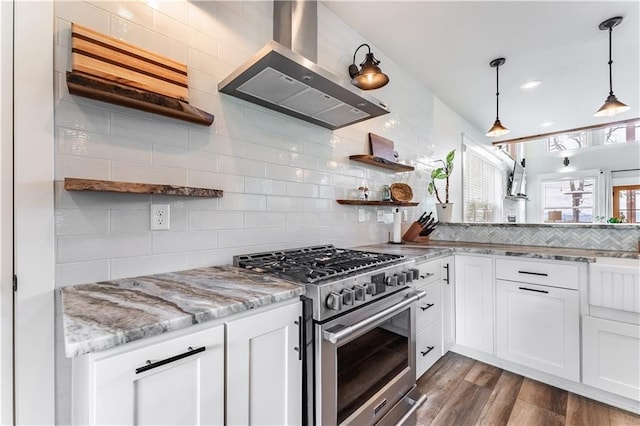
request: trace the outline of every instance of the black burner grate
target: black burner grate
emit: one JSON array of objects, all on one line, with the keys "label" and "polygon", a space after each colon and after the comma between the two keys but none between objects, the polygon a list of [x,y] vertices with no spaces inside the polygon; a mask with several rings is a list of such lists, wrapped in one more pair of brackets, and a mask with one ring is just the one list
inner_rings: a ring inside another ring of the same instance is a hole
[{"label": "black burner grate", "polygon": [[391,264],[403,260],[405,256],[336,248],[332,245],[326,245],[271,252],[242,255],[234,257],[234,265],[260,272],[273,273],[299,282],[312,283]]}]

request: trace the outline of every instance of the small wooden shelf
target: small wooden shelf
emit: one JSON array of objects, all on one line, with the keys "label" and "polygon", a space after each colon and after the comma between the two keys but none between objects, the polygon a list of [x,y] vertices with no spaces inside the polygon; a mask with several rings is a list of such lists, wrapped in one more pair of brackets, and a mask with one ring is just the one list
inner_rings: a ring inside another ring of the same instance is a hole
[{"label": "small wooden shelf", "polygon": [[213,115],[190,105],[186,102],[167,96],[149,91],[121,84],[105,79],[78,72],[67,72],[67,86],[71,94],[109,103],[153,113],[210,127],[214,120]]},{"label": "small wooden shelf", "polygon": [[383,168],[397,172],[401,172],[414,171],[415,167],[404,164],[394,162],[381,157],[377,157],[372,155],[361,154],[363,155],[351,155],[349,158],[350,160],[359,162],[374,166]]},{"label": "small wooden shelf", "polygon": [[525,195],[520,195],[518,196],[505,196],[505,199],[509,200],[514,201],[524,200],[529,201],[529,198]]},{"label": "small wooden shelf", "polygon": [[72,178],[65,178],[64,183],[65,190],[72,191],[89,191],[130,193],[145,194],[157,194],[183,196],[199,197],[218,198],[223,196],[223,191],[216,189],[200,188],[174,185],[125,182]]},{"label": "small wooden shelf", "polygon": [[335,201],[339,204],[346,205],[358,205],[381,206],[415,206],[419,205],[419,202],[405,202],[383,201],[376,201],[354,200],[343,200],[339,199]]}]

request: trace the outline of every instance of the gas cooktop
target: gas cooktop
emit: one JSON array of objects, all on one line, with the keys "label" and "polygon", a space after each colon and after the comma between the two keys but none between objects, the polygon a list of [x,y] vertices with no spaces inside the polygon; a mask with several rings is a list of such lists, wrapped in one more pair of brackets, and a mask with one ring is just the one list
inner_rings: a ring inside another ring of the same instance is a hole
[{"label": "gas cooktop", "polygon": [[323,245],[279,251],[257,253],[234,256],[234,265],[260,272],[275,274],[298,282],[311,284],[373,269],[393,264],[404,260],[405,256],[394,254],[379,253],[337,248],[332,245]]}]

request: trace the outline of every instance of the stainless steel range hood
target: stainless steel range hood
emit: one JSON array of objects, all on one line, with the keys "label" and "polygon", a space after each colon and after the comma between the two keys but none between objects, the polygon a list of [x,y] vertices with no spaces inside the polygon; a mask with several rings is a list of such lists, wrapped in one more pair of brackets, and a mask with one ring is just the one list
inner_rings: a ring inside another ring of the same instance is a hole
[{"label": "stainless steel range hood", "polygon": [[[384,103],[352,86],[348,80],[337,77],[316,64],[317,40],[317,1],[298,0],[294,1],[284,1],[274,0],[274,40],[266,45],[255,55],[220,83],[218,87],[219,91],[332,130],[389,113],[389,109]],[[346,66],[344,77],[348,77]]]}]

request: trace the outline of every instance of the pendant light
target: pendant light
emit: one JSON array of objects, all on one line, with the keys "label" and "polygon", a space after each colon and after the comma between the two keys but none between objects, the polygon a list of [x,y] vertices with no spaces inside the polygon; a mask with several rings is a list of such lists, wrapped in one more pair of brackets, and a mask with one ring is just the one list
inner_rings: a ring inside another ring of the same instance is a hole
[{"label": "pendant light", "polygon": [[[363,44],[358,47],[354,53],[352,64],[349,67],[349,74],[352,79],[351,83],[362,90],[368,90],[377,89],[386,85],[389,81],[389,77],[381,71],[379,67],[380,61],[375,58],[368,44]],[[358,50],[366,45],[368,51],[364,61],[360,66],[360,71],[355,64],[355,58]]]},{"label": "pendant light", "polygon": [[599,30],[609,30],[609,59],[608,63],[609,67],[609,95],[602,106],[594,115],[595,117],[612,116],[626,111],[630,109],[630,107],[619,101],[613,93],[612,84],[612,32],[613,28],[620,24],[624,18],[618,16],[606,20],[599,24]]},{"label": "pendant light", "polygon": [[502,136],[509,133],[509,129],[503,126],[499,118],[499,77],[498,73],[499,67],[505,63],[505,58],[496,58],[490,62],[490,66],[496,68],[496,119],[493,125],[486,134],[486,136],[493,137],[497,137]]}]

